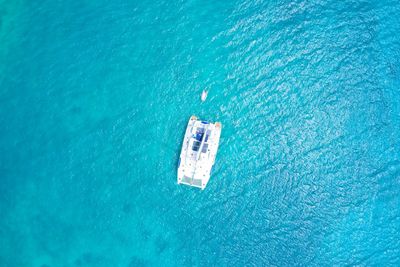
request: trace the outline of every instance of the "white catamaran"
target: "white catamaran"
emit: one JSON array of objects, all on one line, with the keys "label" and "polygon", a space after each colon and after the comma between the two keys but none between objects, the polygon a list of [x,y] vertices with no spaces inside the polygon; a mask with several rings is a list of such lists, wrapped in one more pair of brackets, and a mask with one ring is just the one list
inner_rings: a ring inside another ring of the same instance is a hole
[{"label": "white catamaran", "polygon": [[206,121],[199,121],[196,116],[191,116],[187,127],[182,146],[178,167],[178,184],[184,184],[204,189],[206,186],[209,180],[212,168],[214,164],[219,144],[222,125],[218,121],[214,124]]}]

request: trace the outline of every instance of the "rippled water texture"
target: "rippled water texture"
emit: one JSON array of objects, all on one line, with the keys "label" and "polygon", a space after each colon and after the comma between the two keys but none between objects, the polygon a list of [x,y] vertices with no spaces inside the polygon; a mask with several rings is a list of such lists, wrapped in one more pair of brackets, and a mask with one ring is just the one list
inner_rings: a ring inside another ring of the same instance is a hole
[{"label": "rippled water texture", "polygon": [[[124,266],[314,266],[349,265],[400,266],[400,1],[294,1],[290,0],[268,1],[54,1],[0,0],[0,234],[0,266]],[[185,126],[191,114],[223,124],[222,138],[213,175],[205,191],[176,185],[176,168]],[[202,89],[209,89],[207,102],[200,103]]]}]

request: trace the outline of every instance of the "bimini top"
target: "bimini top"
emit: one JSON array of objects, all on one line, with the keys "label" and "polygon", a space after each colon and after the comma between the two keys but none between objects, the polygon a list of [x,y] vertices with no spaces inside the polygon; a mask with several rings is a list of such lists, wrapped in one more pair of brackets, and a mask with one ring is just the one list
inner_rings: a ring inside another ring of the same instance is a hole
[{"label": "bimini top", "polygon": [[217,152],[219,144],[221,129],[222,128],[221,123],[217,122],[215,124],[198,120],[196,116],[192,116],[189,121],[184,138],[178,166],[178,184],[184,184],[204,189],[208,183]]}]

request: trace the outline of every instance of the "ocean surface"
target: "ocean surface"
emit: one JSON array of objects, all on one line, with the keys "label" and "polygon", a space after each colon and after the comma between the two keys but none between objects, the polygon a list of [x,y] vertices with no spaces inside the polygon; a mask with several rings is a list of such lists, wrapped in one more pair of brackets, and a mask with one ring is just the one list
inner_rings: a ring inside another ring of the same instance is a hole
[{"label": "ocean surface", "polygon": [[[56,1],[0,0],[0,267],[144,266],[400,266],[400,0],[355,1],[350,0],[190,1],[128,1],[114,0]],[[205,191],[176,184],[178,158],[185,128],[190,115],[223,123],[220,147],[212,176]],[[201,103],[200,96],[203,89],[209,90],[207,102]]]}]

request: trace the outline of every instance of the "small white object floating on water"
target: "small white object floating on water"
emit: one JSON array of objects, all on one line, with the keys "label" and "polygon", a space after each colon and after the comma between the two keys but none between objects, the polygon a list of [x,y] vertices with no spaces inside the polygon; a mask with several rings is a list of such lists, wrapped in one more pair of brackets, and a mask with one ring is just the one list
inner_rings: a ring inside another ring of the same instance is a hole
[{"label": "small white object floating on water", "polygon": [[204,189],[209,181],[212,168],[214,164],[218,148],[222,126],[220,122],[216,122],[215,124],[205,121],[198,120],[196,116],[191,116],[190,120],[189,120],[184,138],[178,166],[178,184],[183,184]]},{"label": "small white object floating on water", "polygon": [[206,100],[208,93],[208,91],[204,90],[203,91],[201,97],[202,102],[204,102]]}]

